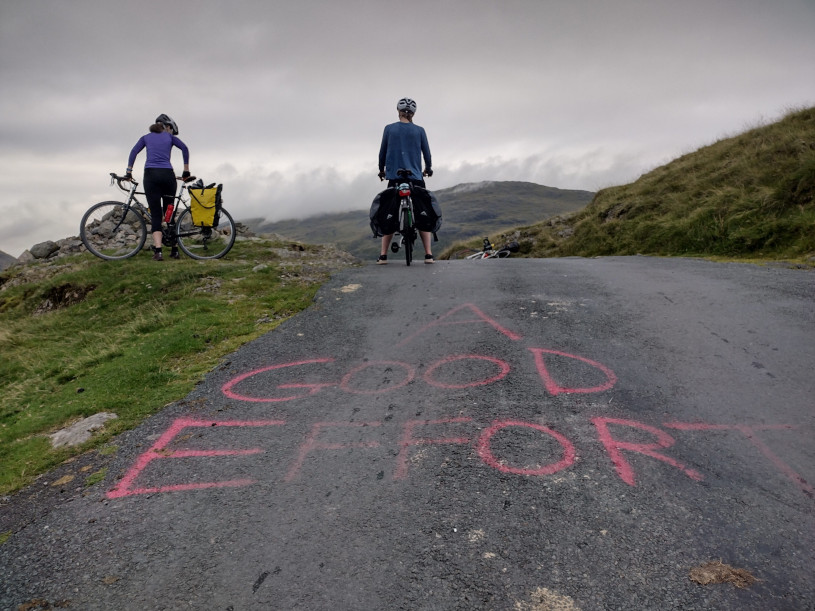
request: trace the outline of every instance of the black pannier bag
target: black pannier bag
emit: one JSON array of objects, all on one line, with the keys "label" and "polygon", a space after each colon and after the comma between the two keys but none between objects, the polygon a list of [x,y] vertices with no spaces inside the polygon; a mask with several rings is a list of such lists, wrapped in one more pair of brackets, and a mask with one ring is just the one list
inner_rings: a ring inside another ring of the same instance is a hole
[{"label": "black pannier bag", "polygon": [[420,187],[412,187],[412,195],[415,217],[415,223],[418,229],[422,231],[430,232],[435,234],[440,228],[442,223],[442,215],[440,206],[435,195],[430,191]]},{"label": "black pannier bag", "polygon": [[[397,188],[393,187],[383,191],[375,197],[371,206],[369,215],[371,228],[375,238],[392,234],[398,231],[400,199]],[[413,186],[411,191],[415,217],[415,224],[419,230],[434,233],[440,229],[442,222],[441,209],[437,199],[433,193],[421,187]]]},{"label": "black pannier bag", "polygon": [[369,215],[370,221],[370,226],[375,237],[380,237],[394,233],[398,230],[399,198],[396,188],[389,188],[378,194],[374,199],[371,206]]}]

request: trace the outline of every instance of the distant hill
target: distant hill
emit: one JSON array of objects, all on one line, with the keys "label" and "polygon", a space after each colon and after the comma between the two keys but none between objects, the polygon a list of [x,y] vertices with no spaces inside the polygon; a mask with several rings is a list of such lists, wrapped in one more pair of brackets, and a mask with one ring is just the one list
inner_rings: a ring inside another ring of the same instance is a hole
[{"label": "distant hill", "polygon": [[0,271],[5,269],[17,263],[17,259],[3,251],[0,251]]},{"label": "distant hill", "polygon": [[778,122],[748,130],[741,134],[721,140],[681,157],[642,176],[634,183],[600,190],[589,205],[574,214],[550,218],[531,226],[519,227],[521,256],[538,257],[648,254],[674,256],[718,256],[747,259],[802,259],[806,265],[815,263],[815,111],[815,107],[790,112]]},{"label": "distant hill", "polygon": [[[455,242],[473,237],[483,237],[511,227],[531,224],[555,215],[561,215],[581,209],[591,201],[593,193],[588,191],[559,189],[526,182],[500,181],[462,184],[451,188],[434,191],[442,208],[443,222],[438,245],[433,248],[438,251]],[[320,215],[300,220],[287,220],[276,222],[267,222],[262,219],[240,219],[255,233],[273,233],[311,244],[330,243],[361,258],[372,258],[377,248],[369,226],[368,209],[350,212]]]}]

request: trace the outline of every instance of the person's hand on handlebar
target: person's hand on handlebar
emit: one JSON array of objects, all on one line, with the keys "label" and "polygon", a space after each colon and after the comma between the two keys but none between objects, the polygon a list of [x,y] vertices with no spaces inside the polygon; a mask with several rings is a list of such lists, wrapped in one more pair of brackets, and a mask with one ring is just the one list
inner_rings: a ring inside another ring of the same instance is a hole
[{"label": "person's hand on handlebar", "polygon": [[130,181],[132,181],[133,177],[132,176],[132,172],[130,171],[126,171],[125,176],[124,174],[123,180]]},{"label": "person's hand on handlebar", "polygon": [[185,170],[184,172],[183,170],[181,177],[184,182],[188,182],[195,179],[192,177],[189,171]]},{"label": "person's hand on handlebar", "polygon": [[423,173],[424,176],[428,177],[432,177],[433,175],[433,170],[430,168],[426,168],[424,172]]}]

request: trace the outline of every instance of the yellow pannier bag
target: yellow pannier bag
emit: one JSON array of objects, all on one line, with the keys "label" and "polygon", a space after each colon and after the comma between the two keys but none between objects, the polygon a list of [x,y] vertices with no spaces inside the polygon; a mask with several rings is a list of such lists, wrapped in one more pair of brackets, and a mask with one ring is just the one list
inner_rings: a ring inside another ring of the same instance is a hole
[{"label": "yellow pannier bag", "polygon": [[221,192],[222,186],[220,183],[217,187],[213,185],[202,188],[189,188],[188,191],[190,195],[190,208],[193,225],[201,227],[212,227],[216,224],[221,202]]}]

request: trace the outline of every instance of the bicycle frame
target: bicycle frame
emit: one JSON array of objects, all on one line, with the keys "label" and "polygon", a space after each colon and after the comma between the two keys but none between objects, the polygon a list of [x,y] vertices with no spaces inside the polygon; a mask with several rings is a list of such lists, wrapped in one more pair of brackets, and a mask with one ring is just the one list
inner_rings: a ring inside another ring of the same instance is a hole
[{"label": "bicycle frame", "polygon": [[[111,184],[116,183],[119,188],[128,194],[125,204],[126,208],[135,203],[149,218],[149,208],[136,197],[138,195],[146,195],[146,193],[136,191],[139,183],[131,179],[129,188],[125,188],[121,183],[126,179],[113,173],[111,173]],[[189,199],[183,197],[188,185],[182,182],[179,188],[178,193],[173,195],[173,204],[174,208],[172,217],[168,222],[174,222],[178,214],[180,207],[179,203],[186,205]],[[165,209],[162,213],[166,213]]]},{"label": "bicycle frame", "polygon": [[[173,195],[173,202],[169,205],[173,206],[172,216],[169,220],[165,218],[166,212],[166,208],[163,206],[162,217],[166,219],[162,227],[162,243],[166,246],[174,246],[176,242],[175,226],[182,204],[187,209],[189,198],[183,197],[188,185],[182,182],[179,187],[178,193]],[[142,203],[136,196],[139,195],[146,195],[146,193],[137,191],[139,183],[131,179],[129,188],[125,188],[121,183],[126,179],[111,172],[111,185],[115,182],[120,189],[128,194],[125,204],[125,211],[132,207],[137,208],[147,221],[151,218],[149,207]],[[123,217],[119,224],[124,221]]]},{"label": "bicycle frame", "polygon": [[398,186],[401,199],[400,202],[400,234],[404,230],[408,231],[414,228],[414,215],[410,187],[408,184],[404,183]]},{"label": "bicycle frame", "polygon": [[502,248],[503,249],[493,249],[481,251],[473,254],[466,257],[466,259],[471,260],[487,259],[496,258],[505,258],[510,256],[510,251],[506,249]]},{"label": "bicycle frame", "polygon": [[[471,250],[465,251],[466,255],[462,253],[461,258],[468,260],[476,260],[498,258],[504,258],[509,257],[512,252],[516,252],[507,245],[497,249],[495,247],[488,238],[484,238],[482,248],[482,250],[476,252]],[[454,254],[453,258],[457,258]]]},{"label": "bicycle frame", "polygon": [[123,187],[121,183],[124,179],[124,177],[117,176],[115,173],[111,173],[111,185],[116,184],[120,189],[129,194],[124,204],[127,210],[135,202],[136,207],[141,210],[143,215],[147,215],[147,207],[136,198],[136,195],[147,195],[143,192],[136,192],[139,183],[131,179],[129,188]]}]

